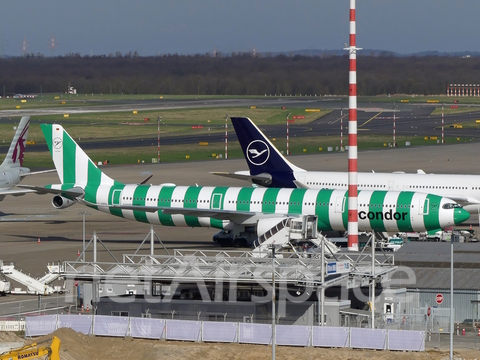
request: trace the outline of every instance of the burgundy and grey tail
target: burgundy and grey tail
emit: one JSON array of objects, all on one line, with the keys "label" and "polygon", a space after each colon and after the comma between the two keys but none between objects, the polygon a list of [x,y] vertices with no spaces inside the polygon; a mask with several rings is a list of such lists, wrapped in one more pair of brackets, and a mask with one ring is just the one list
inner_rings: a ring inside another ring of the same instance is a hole
[{"label": "burgundy and grey tail", "polygon": [[27,138],[30,122],[30,116],[25,116],[21,118],[21,119],[14,136],[7,154],[3,162],[0,166],[0,170],[4,170],[17,167],[22,167],[26,145]]}]

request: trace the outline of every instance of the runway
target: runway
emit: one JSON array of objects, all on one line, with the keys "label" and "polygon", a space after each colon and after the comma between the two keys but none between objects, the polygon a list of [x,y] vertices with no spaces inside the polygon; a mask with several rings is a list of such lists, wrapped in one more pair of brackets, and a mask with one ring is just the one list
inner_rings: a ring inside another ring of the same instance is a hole
[{"label": "runway", "polygon": [[[297,121],[289,125],[289,137],[340,136],[340,117],[343,108],[343,133],[346,138],[348,134],[348,101],[343,98],[326,99],[318,98],[271,98],[267,97],[263,99],[195,100],[181,100],[164,102],[160,101],[130,102],[119,104],[104,104],[96,106],[74,107],[67,109],[79,113],[100,112],[129,111],[133,109],[150,110],[225,107],[249,107],[253,105],[260,107],[273,107],[300,108],[315,108],[332,109],[331,113],[306,124]],[[397,105],[395,113],[396,121],[396,136],[436,136],[441,140],[441,115],[432,116],[431,113],[439,104],[401,104]],[[392,104],[376,103],[359,103],[359,108],[357,113],[358,135],[392,135],[393,140],[393,118],[394,114]],[[462,129],[453,127],[455,123],[472,122],[480,118],[480,108],[472,106],[472,112],[444,116],[445,136],[475,139],[480,138],[480,128],[468,128]],[[78,141],[84,150],[98,149],[151,146],[157,144],[156,126],[152,135],[137,139],[124,139],[88,142]],[[214,129],[220,130],[206,135],[190,135],[162,136],[161,141],[163,145],[197,144],[208,137],[208,143],[225,142],[224,125],[210,125]],[[281,138],[286,136],[286,125],[261,125],[260,129],[268,136],[274,138]],[[14,114],[34,115],[64,113],[65,109],[42,109],[38,110],[23,110]],[[48,151],[46,144],[28,145],[28,151]],[[0,112],[0,122],[13,121],[4,117],[11,112]],[[238,141],[233,129],[228,135],[230,141]],[[0,149],[6,148],[8,144],[1,144]],[[244,116],[239,113],[229,116]]]}]

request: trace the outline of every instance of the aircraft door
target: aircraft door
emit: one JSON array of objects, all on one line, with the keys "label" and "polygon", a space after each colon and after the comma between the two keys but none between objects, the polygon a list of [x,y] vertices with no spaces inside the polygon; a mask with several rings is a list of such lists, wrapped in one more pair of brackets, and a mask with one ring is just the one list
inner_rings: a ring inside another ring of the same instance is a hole
[{"label": "aircraft door", "polygon": [[345,210],[345,206],[346,198],[344,197],[338,197],[336,198],[335,207],[335,213],[343,213]]},{"label": "aircraft door", "polygon": [[389,181],[388,185],[388,189],[390,190],[394,190],[394,181]]},{"label": "aircraft door", "polygon": [[121,197],[122,191],[121,189],[117,189],[112,192],[112,197],[111,201],[112,205],[121,205]]},{"label": "aircraft door", "polygon": [[211,202],[211,209],[221,209],[222,197],[223,194],[219,193],[215,193],[212,195]]},{"label": "aircraft door", "polygon": [[420,199],[419,204],[419,210],[418,214],[421,215],[428,215],[429,213],[429,199],[427,198],[423,199]]}]

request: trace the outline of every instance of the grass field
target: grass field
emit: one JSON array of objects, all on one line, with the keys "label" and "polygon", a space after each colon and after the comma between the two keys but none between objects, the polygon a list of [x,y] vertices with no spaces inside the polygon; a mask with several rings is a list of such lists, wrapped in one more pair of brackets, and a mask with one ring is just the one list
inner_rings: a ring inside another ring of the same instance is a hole
[{"label": "grass field", "polygon": [[[123,102],[141,102],[148,101],[160,103],[175,100],[201,100],[254,99],[265,99],[265,95],[242,96],[196,95],[171,95],[149,94],[81,94],[50,93],[48,94],[37,94],[38,96],[32,99],[6,98],[0,98],[0,110],[28,109],[45,108],[65,108],[67,113],[70,107],[91,107],[114,102],[122,103]],[[321,98],[312,96],[311,98]]]},{"label": "grass field", "polygon": [[[160,128],[161,138],[178,135],[203,134],[209,146],[202,146],[198,144],[167,146],[161,146],[161,162],[182,161],[217,160],[217,155],[224,158],[224,143],[208,143],[208,134],[225,132],[225,115],[250,117],[257,125],[274,124],[284,124],[287,116],[303,115],[306,119],[296,119],[292,126],[307,124],[331,111],[323,109],[319,112],[306,112],[304,108],[293,108],[284,110],[280,107],[263,107],[253,108],[248,104],[244,107],[143,111],[78,114],[71,113],[67,118],[62,115],[32,116],[28,139],[43,144],[45,141],[39,125],[43,123],[61,123],[74,139],[80,142],[117,139],[140,139],[146,136],[157,136],[157,118],[161,117]],[[93,105],[109,101],[162,99],[160,95],[81,95],[47,94],[23,103],[16,99],[0,99],[0,109],[17,104],[34,108],[67,106],[64,114],[68,114],[68,105],[83,103]],[[150,163],[157,158],[157,142],[151,146],[128,148],[94,150],[88,153],[95,162],[108,160],[112,164],[131,164],[141,162]],[[314,154],[319,152],[340,151],[340,136],[327,136],[323,137],[290,138],[290,153],[295,154]],[[358,134],[359,150],[391,147],[392,136],[373,136]],[[49,153],[28,152],[28,145],[24,165],[33,168],[53,167]],[[408,141],[413,146],[437,144],[438,139],[410,138],[399,136],[396,141],[400,148]],[[14,127],[10,124],[0,124],[1,144],[5,150],[14,134]],[[229,145],[229,158],[242,157],[239,145],[232,141]],[[392,97],[376,97],[372,98],[362,97],[359,102],[375,100],[385,102],[400,101]],[[461,138],[446,138],[446,143],[470,141],[466,130],[466,136]],[[286,151],[286,140],[283,138],[273,141],[280,150]],[[163,100],[199,98],[196,96],[164,96]],[[465,107],[458,109],[448,109],[450,114],[464,111]],[[463,125],[466,128],[480,126],[474,122]],[[202,99],[223,98],[234,98],[205,96]],[[348,136],[344,136],[344,145],[348,144]],[[422,102],[426,102],[426,97],[418,97]],[[229,122],[229,130],[233,130]]]},{"label": "grass field", "polygon": [[[206,146],[198,144],[190,144],[170,146],[161,146],[160,155],[161,162],[185,162],[210,160],[215,161],[223,161],[225,153],[225,145],[222,141],[215,143],[210,143]],[[87,153],[95,163],[108,160],[110,165],[145,163],[151,163],[153,159],[157,160],[157,147],[155,143],[155,146],[112,149],[91,150]],[[290,138],[289,149],[292,155],[340,152],[340,136],[326,136],[324,137],[312,137]],[[379,149],[391,148],[393,139],[389,136],[358,135],[358,150]],[[28,148],[25,156],[24,165],[31,168],[52,168],[53,164],[49,152],[28,152]],[[397,140],[397,147],[405,147],[405,143],[409,141],[411,146],[440,146],[435,138],[426,140],[422,137],[411,138],[399,136]],[[228,146],[228,158],[244,158],[238,142],[230,142]],[[286,153],[286,138],[280,139],[270,139],[281,152]],[[446,144],[469,142],[471,140],[466,138],[446,138]],[[348,140],[344,136],[344,146]]]},{"label": "grass field", "polygon": [[[167,136],[193,134],[203,134],[207,137],[209,133],[225,131],[225,118],[227,113],[232,116],[248,116],[259,125],[285,123],[287,113],[293,115],[304,115],[305,119],[295,120],[297,124],[305,124],[330,112],[328,109],[320,112],[307,112],[303,109],[291,109],[287,111],[280,108],[261,108],[251,109],[250,107],[238,108],[219,108],[151,111],[138,111],[136,115],[132,112],[121,112],[86,114],[73,114],[66,118],[61,115],[32,116],[28,138],[39,143],[44,143],[45,141],[39,125],[43,123],[57,123],[62,124],[73,138],[85,141],[101,139],[132,139],[147,136],[157,135],[157,117],[161,116],[160,132],[162,137]],[[11,124],[0,124],[0,130],[3,141],[8,143],[13,136],[15,131]],[[199,125],[204,128],[191,128]]]}]

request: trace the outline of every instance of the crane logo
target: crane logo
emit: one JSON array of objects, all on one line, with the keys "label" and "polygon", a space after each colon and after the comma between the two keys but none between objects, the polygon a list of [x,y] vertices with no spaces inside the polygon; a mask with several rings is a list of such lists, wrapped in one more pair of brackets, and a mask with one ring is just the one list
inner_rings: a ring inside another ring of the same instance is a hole
[{"label": "crane logo", "polygon": [[62,146],[62,139],[58,137],[57,137],[53,139],[53,147],[56,149],[60,149]]},{"label": "crane logo", "polygon": [[256,166],[260,166],[266,163],[269,158],[270,152],[268,145],[264,141],[260,140],[253,140],[248,146],[246,152],[247,158],[249,162]]}]

